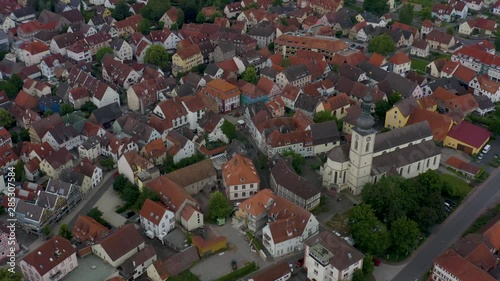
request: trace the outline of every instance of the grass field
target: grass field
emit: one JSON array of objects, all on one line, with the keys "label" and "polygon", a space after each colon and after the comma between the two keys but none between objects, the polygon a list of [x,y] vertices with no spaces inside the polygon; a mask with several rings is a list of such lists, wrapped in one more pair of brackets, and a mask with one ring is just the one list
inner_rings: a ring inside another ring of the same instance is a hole
[{"label": "grass field", "polygon": [[421,60],[416,59],[412,59],[411,62],[411,69],[416,70],[418,70],[425,73],[425,70],[428,63],[429,65],[429,62]]},{"label": "grass field", "polygon": [[471,188],[469,184],[463,180],[453,175],[449,174],[441,174],[441,179],[446,182],[449,183],[454,190],[454,194],[458,195],[462,198],[464,198],[471,190]]}]

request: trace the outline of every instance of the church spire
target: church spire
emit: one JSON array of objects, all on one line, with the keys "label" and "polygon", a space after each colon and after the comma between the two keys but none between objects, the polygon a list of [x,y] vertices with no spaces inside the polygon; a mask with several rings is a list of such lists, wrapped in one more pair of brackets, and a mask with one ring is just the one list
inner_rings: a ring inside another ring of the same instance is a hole
[{"label": "church spire", "polygon": [[370,93],[370,91],[368,91],[368,93],[364,96],[361,108],[362,110],[361,115],[358,117],[357,122],[357,126],[356,126],[359,130],[366,131],[370,131],[372,128],[375,122],[373,116],[371,115],[372,97]]}]

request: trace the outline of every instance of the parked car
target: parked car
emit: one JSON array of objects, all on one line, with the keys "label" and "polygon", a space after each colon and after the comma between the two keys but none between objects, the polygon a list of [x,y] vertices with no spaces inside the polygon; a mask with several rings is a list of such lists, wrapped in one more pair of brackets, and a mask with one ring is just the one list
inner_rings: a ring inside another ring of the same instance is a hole
[{"label": "parked car", "polygon": [[304,264],[304,258],[299,259],[296,263],[296,267],[302,267]]},{"label": "parked car", "polygon": [[482,160],[484,156],[483,152],[482,154],[481,152],[478,156],[478,160]]},{"label": "parked car", "polygon": [[374,257],[373,260],[374,265],[378,267],[379,265],[380,267],[380,262],[381,264],[380,260]]},{"label": "parked car", "polygon": [[450,206],[454,208],[456,205],[457,204],[453,201],[449,199],[446,199],[445,202],[446,203],[450,205]]},{"label": "parked car", "polygon": [[232,269],[235,270],[237,269],[237,264],[236,260],[233,259],[231,262]]},{"label": "parked car", "polygon": [[124,216],[128,219],[134,216],[135,214],[135,212],[131,211],[129,212]]}]

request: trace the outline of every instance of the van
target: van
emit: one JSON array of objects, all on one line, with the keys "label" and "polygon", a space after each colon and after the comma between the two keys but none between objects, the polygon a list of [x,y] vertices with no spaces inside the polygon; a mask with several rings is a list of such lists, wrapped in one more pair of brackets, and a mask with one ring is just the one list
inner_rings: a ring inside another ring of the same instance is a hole
[{"label": "van", "polygon": [[489,152],[491,148],[491,145],[487,144],[483,149],[482,152],[485,154]]}]

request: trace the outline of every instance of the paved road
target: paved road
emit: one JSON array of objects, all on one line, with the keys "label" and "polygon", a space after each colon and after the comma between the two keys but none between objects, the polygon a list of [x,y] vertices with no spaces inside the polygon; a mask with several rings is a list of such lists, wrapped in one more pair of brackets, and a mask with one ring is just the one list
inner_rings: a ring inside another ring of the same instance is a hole
[{"label": "paved road", "polygon": [[[433,261],[436,258],[455,242],[459,239],[462,234],[486,208],[496,203],[500,202],[500,195],[498,183],[500,179],[499,169],[496,169],[484,184],[476,188],[474,191],[458,209],[440,226],[436,233],[432,234],[422,246],[416,251],[407,265],[392,281],[409,281],[417,280],[422,276],[432,267]],[[377,280],[380,281],[387,281],[385,280]]]}]

